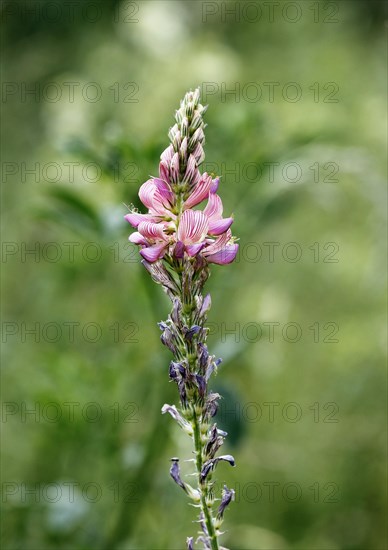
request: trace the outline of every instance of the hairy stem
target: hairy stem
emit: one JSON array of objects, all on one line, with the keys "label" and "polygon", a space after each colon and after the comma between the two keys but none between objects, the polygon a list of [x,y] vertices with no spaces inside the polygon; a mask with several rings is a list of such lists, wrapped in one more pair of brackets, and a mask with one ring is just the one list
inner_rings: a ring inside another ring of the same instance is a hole
[{"label": "hairy stem", "polygon": [[[204,520],[212,550],[219,550],[218,539],[213,522],[212,512],[207,503],[206,499],[208,492],[208,481],[201,482],[201,473],[203,464],[202,455],[202,418],[196,411],[195,403],[192,403],[192,410],[193,416],[192,420],[194,448],[196,458],[195,462],[196,468],[198,490],[200,494],[201,518],[199,518]],[[180,296],[182,303],[186,305],[187,310],[185,317],[187,326],[192,326],[192,313],[195,307],[193,295],[185,298],[182,291]],[[190,356],[192,351],[189,344],[186,344],[186,357],[190,365]],[[181,276],[181,290],[183,286],[183,281]]]},{"label": "hairy stem", "polygon": [[203,484],[202,485],[200,476],[202,468],[202,452],[201,429],[201,422],[194,411],[194,417],[192,421],[194,433],[194,443],[196,458],[196,466],[198,478],[198,489],[200,493],[201,505],[201,509],[207,530],[212,550],[219,550],[218,542],[218,538],[214,527],[211,510],[208,506],[206,501],[207,489],[207,483]]}]

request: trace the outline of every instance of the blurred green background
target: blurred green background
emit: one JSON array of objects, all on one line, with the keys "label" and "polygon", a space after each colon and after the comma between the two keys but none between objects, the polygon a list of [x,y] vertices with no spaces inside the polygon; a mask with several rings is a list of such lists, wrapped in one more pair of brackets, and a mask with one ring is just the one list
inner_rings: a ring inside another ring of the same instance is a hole
[{"label": "blurred green background", "polygon": [[191,448],[172,420],[159,414],[162,404],[177,402],[177,391],[168,381],[169,354],[161,344],[156,322],[166,318],[170,306],[161,289],[151,283],[127,237],[131,228],[123,221],[127,203],[139,206],[137,188],[156,170],[178,102],[186,91],[200,85],[205,103],[209,102],[205,168],[222,175],[221,193],[226,213],[235,212],[234,233],[240,237],[240,256],[232,266],[214,267],[207,288],[212,294],[210,349],[225,359],[212,387],[225,395],[217,422],[229,435],[225,449],[236,456],[237,468],[218,467],[217,480],[236,489],[236,500],[226,512],[224,544],[232,549],[305,550],[382,550],[386,548],[385,409],[386,394],[385,355],[385,163],[386,65],[383,2],[187,2],[2,1],[2,64],[3,297],[2,546],[8,549],[182,549],[187,535],[195,535],[194,512],[168,474],[170,456],[190,457]]}]

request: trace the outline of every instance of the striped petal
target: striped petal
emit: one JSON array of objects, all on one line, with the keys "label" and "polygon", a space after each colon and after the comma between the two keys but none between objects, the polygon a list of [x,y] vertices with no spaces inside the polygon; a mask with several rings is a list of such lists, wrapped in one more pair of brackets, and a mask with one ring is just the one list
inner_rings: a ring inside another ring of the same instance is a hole
[{"label": "striped petal", "polygon": [[[204,173],[201,178],[195,186],[193,191],[184,204],[185,208],[191,208],[197,205],[209,196],[210,189],[212,184],[212,178],[206,173]],[[203,213],[206,214],[206,208]]]},{"label": "striped petal", "polygon": [[161,155],[161,161],[163,161],[169,165],[171,162],[172,158],[174,154],[174,149],[172,145],[171,145],[165,149]]},{"label": "striped petal", "polygon": [[156,188],[152,181],[152,178],[141,185],[138,195],[143,204],[149,209],[153,208],[154,196]]},{"label": "striped petal", "polygon": [[204,255],[211,254],[213,254],[217,252],[226,246],[230,241],[232,237],[232,234],[230,230],[226,231],[228,232],[223,233],[214,241],[208,245],[204,253]]},{"label": "striped petal", "polygon": [[159,244],[144,248],[140,250],[140,253],[144,259],[146,259],[148,262],[153,263],[164,256],[165,250],[166,252],[167,243],[163,244]]},{"label": "striped petal", "polygon": [[146,240],[142,234],[138,232],[133,232],[129,237],[129,241],[135,244],[140,245],[147,245],[147,241]]},{"label": "striped petal", "polygon": [[220,265],[224,265],[233,262],[237,254],[239,245],[237,244],[230,244],[215,253],[206,255],[206,258],[209,263],[214,263]]},{"label": "striped petal", "polygon": [[157,221],[157,218],[148,214],[134,213],[130,213],[124,216],[124,217],[133,227],[137,228],[139,224],[143,221],[151,221],[153,222]]},{"label": "striped petal", "polygon": [[[211,219],[218,219],[222,217],[223,207],[221,199],[216,193],[210,193],[208,201],[203,213]],[[212,181],[211,184],[212,186]]]},{"label": "striped petal", "polygon": [[170,165],[170,177],[172,182],[174,183],[178,183],[179,179],[179,167],[180,169],[179,162],[179,154],[177,153],[176,152],[172,158]]},{"label": "striped petal", "polygon": [[160,178],[166,181],[169,181],[169,171],[168,167],[170,164],[170,162],[162,161],[159,165],[159,174]]},{"label": "striped petal", "polygon": [[153,178],[153,182],[157,189],[159,194],[162,199],[163,204],[166,208],[171,207],[171,206],[174,202],[174,196],[172,192],[171,188],[168,183],[164,180],[160,178]]},{"label": "striped petal", "polygon": [[196,177],[198,172],[197,163],[195,157],[191,154],[188,159],[187,166],[184,178],[183,177],[183,182],[187,183],[192,185],[194,180]]},{"label": "striped petal", "polygon": [[232,224],[234,220],[234,219],[230,217],[231,218],[223,218],[219,220],[210,220],[209,223],[209,234],[212,235],[216,236],[220,235],[224,233],[229,229]]},{"label": "striped petal", "polygon": [[182,241],[186,245],[195,244],[203,241],[207,235],[208,229],[208,220],[202,211],[187,210],[182,213],[178,229],[178,240]]},{"label": "striped petal", "polygon": [[203,162],[205,158],[205,154],[202,146],[201,143],[197,142],[196,146],[192,153],[196,161],[197,165],[199,165]]},{"label": "striped petal", "polygon": [[148,208],[151,214],[162,215],[162,216],[167,212],[163,204],[163,200],[157,188],[152,179],[150,179],[141,186],[139,190],[139,195],[140,199],[144,205]]},{"label": "striped petal", "polygon": [[146,221],[139,223],[138,230],[140,234],[149,239],[161,239],[166,240],[166,236],[164,232],[164,225],[161,223],[154,223]]}]

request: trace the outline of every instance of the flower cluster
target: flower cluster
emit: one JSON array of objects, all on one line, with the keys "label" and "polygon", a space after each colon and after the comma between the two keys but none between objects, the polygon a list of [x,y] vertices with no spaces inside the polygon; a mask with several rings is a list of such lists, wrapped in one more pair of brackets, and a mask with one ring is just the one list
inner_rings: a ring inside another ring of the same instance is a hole
[{"label": "flower cluster", "polygon": [[[237,254],[238,246],[234,241],[230,229],[233,222],[233,217],[222,218],[223,206],[217,191],[220,180],[206,173],[201,174],[199,168],[205,157],[203,147],[205,141],[203,115],[206,109],[199,101],[199,89],[186,95],[175,117],[177,123],[170,129],[169,136],[171,145],[162,153],[159,168],[159,177],[153,177],[144,183],[139,190],[139,197],[149,213],[143,214],[133,209],[125,216],[127,221],[138,230],[130,236],[130,241],[141,246],[140,253],[145,260],[152,263],[166,256],[177,258],[183,258],[185,254],[189,257],[200,255],[209,263],[224,264],[232,262]],[[193,209],[207,199],[207,204],[203,210]]]},{"label": "flower cluster", "polygon": [[[220,530],[226,508],[234,497],[234,491],[224,487],[220,498],[216,498],[212,476],[219,463],[226,462],[234,466],[234,458],[228,454],[216,456],[227,434],[218,428],[213,419],[217,412],[220,395],[209,389],[209,379],[222,361],[209,354],[206,342],[208,333],[206,322],[211,303],[210,295],[203,296],[202,291],[210,273],[209,263],[226,264],[234,260],[238,249],[230,230],[234,218],[222,218],[222,202],[217,193],[220,178],[198,171],[204,159],[204,128],[203,115],[206,109],[199,101],[199,90],[186,94],[176,115],[176,123],[169,133],[171,144],[161,156],[158,178],[151,178],[140,187],[139,197],[148,210],[145,215],[132,209],[125,217],[137,230],[129,239],[139,245],[143,263],[155,282],[159,283],[172,301],[172,310],[166,321],[159,323],[162,343],[171,351],[173,358],[169,367],[169,378],[179,388],[180,406],[165,404],[161,413],[169,413],[182,430],[193,440],[196,487],[182,480],[178,458],[173,458],[169,474],[199,509],[199,523],[202,531],[196,540],[206,550],[219,550],[218,537],[222,534]],[[194,549],[194,537],[187,537],[187,550]],[[203,210],[193,209],[205,200],[208,200]],[[213,506],[217,500],[221,501],[213,514]]]}]

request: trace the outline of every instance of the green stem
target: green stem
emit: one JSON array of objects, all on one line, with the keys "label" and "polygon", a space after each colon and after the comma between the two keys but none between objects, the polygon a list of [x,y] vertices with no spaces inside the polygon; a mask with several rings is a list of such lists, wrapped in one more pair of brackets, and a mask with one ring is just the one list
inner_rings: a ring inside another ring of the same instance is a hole
[{"label": "green stem", "polygon": [[[208,479],[203,484],[201,481],[201,473],[203,464],[202,455],[202,422],[195,409],[195,404],[192,402],[192,408],[193,416],[192,421],[194,446],[196,458],[196,463],[198,490],[200,494],[200,501],[201,509],[211,547],[211,550],[219,550],[218,539],[213,522],[212,512],[207,503],[206,498],[208,494]],[[180,297],[184,309],[183,313],[186,318],[185,320],[188,327],[192,326],[192,313],[195,307],[193,297],[190,296],[187,304],[183,292]],[[187,343],[185,347],[186,358],[189,365],[191,364],[190,357],[192,350],[191,345]],[[180,275],[181,289],[183,285],[182,275]]]},{"label": "green stem", "polygon": [[201,511],[202,511],[212,550],[219,550],[218,540],[213,523],[212,514],[206,502],[207,489],[206,484],[202,484],[200,477],[202,469],[202,452],[201,429],[201,422],[194,411],[193,423],[194,435],[194,443],[196,458],[196,466],[198,478],[198,489],[200,493],[201,505]]}]

